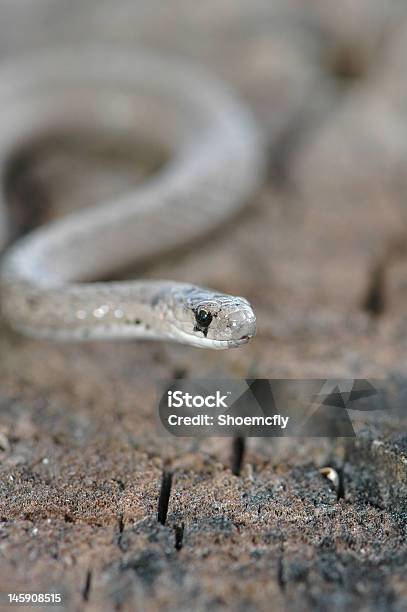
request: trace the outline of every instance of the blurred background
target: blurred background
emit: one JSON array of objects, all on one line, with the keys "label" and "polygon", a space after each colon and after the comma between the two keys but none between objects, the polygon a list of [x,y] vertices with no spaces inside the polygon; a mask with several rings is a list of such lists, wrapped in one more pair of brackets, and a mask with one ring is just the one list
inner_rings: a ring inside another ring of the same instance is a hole
[{"label": "blurred background", "polygon": [[[59,45],[106,43],[114,46],[147,48],[176,57],[187,57],[229,83],[254,112],[266,139],[269,173],[263,191],[248,210],[245,222],[232,226],[229,236],[196,250],[176,265],[171,260],[145,274],[180,279],[217,286],[228,292],[247,295],[258,309],[260,337],[277,340],[298,327],[304,333],[347,331],[366,335],[366,323],[390,311],[403,317],[406,277],[402,260],[405,240],[405,167],[404,64],[407,9],[402,1],[363,0],[336,5],[322,1],[224,1],[197,6],[188,2],[88,2],[38,0],[33,2],[1,2],[0,57],[4,60]],[[126,192],[161,163],[142,146],[125,143],[92,143],[58,138],[22,155],[9,177],[7,187],[17,235],[55,215]],[[372,355],[369,347],[363,367],[381,368],[387,356]],[[261,350],[264,374],[277,373],[280,363],[265,361]],[[351,353],[341,360],[345,368],[359,368]],[[397,343],[405,327],[403,323],[393,331]],[[378,352],[385,350],[382,339]]]},{"label": "blurred background", "polygon": [[[208,0],[204,2],[147,0],[0,0],[0,63],[59,45],[103,43],[121,47],[140,47],[196,62],[228,83],[251,108],[267,144],[267,177],[241,217],[192,251],[171,257],[142,272],[145,276],[190,281],[249,298],[258,314],[258,337],[237,351],[208,352],[182,346],[148,343],[100,343],[61,345],[25,339],[0,326],[0,520],[2,539],[1,584],[63,587],[75,605],[110,609],[119,605],[144,609],[189,609],[191,599],[201,608],[267,609],[272,596],[276,609],[342,609],[364,605],[377,610],[402,610],[406,597],[403,507],[407,498],[405,388],[407,341],[407,3],[403,0]],[[361,437],[353,447],[328,440],[249,440],[240,477],[231,476],[230,440],[164,440],[158,437],[154,420],[156,379],[188,377],[385,378],[391,410],[366,434],[364,417],[355,423]],[[22,154],[11,169],[7,183],[16,236],[57,215],[126,192],[161,163],[142,147],[55,139]],[[162,469],[176,473],[168,528],[158,528],[153,521]],[[344,488],[342,503],[317,470],[329,459],[341,466]],[[172,526],[186,523],[185,546],[179,555],[173,548]]]}]

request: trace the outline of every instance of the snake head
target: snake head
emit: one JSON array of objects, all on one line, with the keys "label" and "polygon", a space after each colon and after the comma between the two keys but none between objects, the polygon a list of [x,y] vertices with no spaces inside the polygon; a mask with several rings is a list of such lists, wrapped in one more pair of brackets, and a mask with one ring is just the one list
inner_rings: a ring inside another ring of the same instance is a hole
[{"label": "snake head", "polygon": [[195,286],[186,286],[173,289],[171,297],[171,307],[167,312],[167,321],[170,325],[173,338],[180,342],[204,348],[224,349],[237,347],[248,342],[256,334],[256,317],[250,304],[245,298],[231,296]]}]

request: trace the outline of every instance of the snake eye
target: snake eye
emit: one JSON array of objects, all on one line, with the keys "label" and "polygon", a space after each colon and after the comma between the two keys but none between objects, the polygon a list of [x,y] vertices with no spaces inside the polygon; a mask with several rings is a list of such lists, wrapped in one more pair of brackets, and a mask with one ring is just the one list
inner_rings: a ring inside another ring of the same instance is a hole
[{"label": "snake eye", "polygon": [[198,325],[205,328],[209,326],[212,320],[212,315],[207,311],[203,309],[199,309],[195,314],[195,318]]}]

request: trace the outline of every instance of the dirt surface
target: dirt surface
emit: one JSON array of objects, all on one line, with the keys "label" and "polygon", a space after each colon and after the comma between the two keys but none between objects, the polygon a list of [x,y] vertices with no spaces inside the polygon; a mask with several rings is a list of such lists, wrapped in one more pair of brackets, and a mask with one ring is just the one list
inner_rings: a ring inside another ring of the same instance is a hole
[{"label": "dirt surface", "polygon": [[[1,0],[0,8],[9,28],[1,23],[0,58],[59,42],[94,40],[145,45],[192,58],[229,81],[250,105],[262,127],[268,144],[269,170],[263,186],[243,214],[207,240],[142,272],[146,276],[191,281],[249,297],[258,315],[258,336],[248,345],[236,351],[208,352],[186,347],[151,343],[98,343],[63,345],[25,339],[0,326],[0,591],[61,591],[67,610],[269,610],[373,610],[401,612],[407,608],[406,566],[407,470],[406,356],[407,352],[406,177],[405,59],[407,50],[407,11],[402,1],[341,2],[341,10],[322,0],[286,2],[206,2],[203,7],[179,0],[170,9],[151,3],[118,4],[38,1],[28,5]],[[231,439],[176,439],[159,437],[155,421],[157,379],[187,377],[381,378],[386,391],[374,419],[361,412],[354,420],[357,439],[249,439],[243,449],[240,475],[231,474],[236,462]],[[14,179],[14,201],[48,202],[56,215],[69,201],[90,203],[133,186],[134,174],[124,160],[95,157],[91,150],[61,149],[38,152]],[[163,471],[173,477],[165,526],[156,520]],[[335,465],[341,478],[339,492],[318,470],[323,466]],[[155,166],[140,159],[137,181]]]}]

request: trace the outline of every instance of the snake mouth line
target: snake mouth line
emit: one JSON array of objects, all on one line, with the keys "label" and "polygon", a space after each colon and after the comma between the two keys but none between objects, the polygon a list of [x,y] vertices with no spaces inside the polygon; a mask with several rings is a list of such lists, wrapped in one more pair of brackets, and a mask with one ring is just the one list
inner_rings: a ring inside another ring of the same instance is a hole
[{"label": "snake mouth line", "polygon": [[239,338],[241,339],[235,340],[216,340],[212,341],[217,344],[215,345],[219,348],[234,348],[248,343],[253,337],[253,336],[246,335]]},{"label": "snake mouth line", "polygon": [[210,349],[216,349],[220,350],[238,347],[247,343],[252,339],[254,335],[245,335],[235,340],[228,339],[226,340],[209,339],[204,337],[192,336],[178,329],[176,335],[174,332],[174,337],[177,336],[178,342],[192,345],[196,347]]}]

